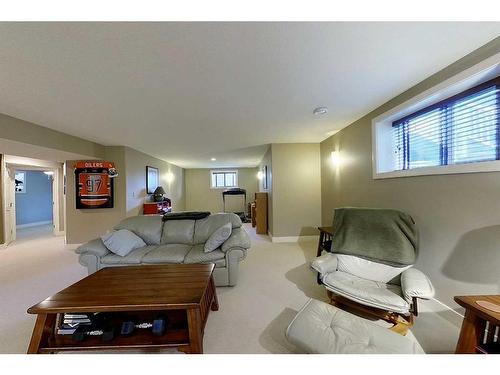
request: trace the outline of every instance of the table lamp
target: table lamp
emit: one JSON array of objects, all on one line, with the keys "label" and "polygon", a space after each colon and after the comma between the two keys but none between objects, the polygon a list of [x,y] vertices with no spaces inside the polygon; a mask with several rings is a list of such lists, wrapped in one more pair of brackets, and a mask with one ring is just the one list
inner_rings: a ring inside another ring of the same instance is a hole
[{"label": "table lamp", "polygon": [[158,186],[155,190],[153,194],[153,198],[155,202],[160,202],[163,200],[163,196],[166,192],[164,190],[162,186]]}]

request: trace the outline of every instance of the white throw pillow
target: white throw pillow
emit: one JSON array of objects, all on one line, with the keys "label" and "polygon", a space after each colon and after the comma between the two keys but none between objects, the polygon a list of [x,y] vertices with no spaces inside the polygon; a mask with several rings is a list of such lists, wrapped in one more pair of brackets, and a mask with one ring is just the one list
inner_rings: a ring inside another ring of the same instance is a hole
[{"label": "white throw pillow", "polygon": [[109,250],[117,255],[124,257],[125,256],[135,249],[147,246],[145,242],[138,236],[132,232],[126,229],[122,229],[117,231],[112,232],[101,237],[104,244]]},{"label": "white throw pillow", "polygon": [[204,252],[207,253],[212,251],[216,249],[222,245],[230,236],[232,232],[232,223],[227,223],[219,228],[209,237],[204,246]]},{"label": "white throw pillow", "polygon": [[412,265],[401,267],[396,267],[368,260],[354,256],[342,254],[336,254],[338,262],[337,270],[354,275],[361,278],[378,282],[387,283],[407,269],[413,266]]}]

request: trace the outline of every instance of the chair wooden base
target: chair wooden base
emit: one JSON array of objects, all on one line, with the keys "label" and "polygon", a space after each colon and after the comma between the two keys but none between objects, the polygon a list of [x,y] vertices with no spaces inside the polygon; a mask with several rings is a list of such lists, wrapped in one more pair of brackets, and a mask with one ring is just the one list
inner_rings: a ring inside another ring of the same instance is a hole
[{"label": "chair wooden base", "polygon": [[335,294],[327,289],[327,294],[330,300],[330,304],[352,313],[365,317],[381,319],[394,325],[388,329],[404,336],[406,335],[410,327],[413,326],[413,314],[411,313],[407,316],[381,309],[366,306]]}]

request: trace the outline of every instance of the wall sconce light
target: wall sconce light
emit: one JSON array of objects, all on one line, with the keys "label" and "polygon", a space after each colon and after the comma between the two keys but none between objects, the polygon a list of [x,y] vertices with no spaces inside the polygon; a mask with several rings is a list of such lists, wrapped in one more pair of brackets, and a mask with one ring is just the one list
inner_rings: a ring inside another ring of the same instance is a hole
[{"label": "wall sconce light", "polygon": [[332,151],[330,156],[331,160],[332,166],[336,167],[340,166],[341,161],[340,152],[341,151]]},{"label": "wall sconce light", "polygon": [[264,173],[261,171],[260,170],[257,174],[257,178],[260,180],[262,180],[264,176]]},{"label": "wall sconce light", "polygon": [[167,172],[165,176],[166,181],[170,184],[175,178],[174,174],[171,172]]}]

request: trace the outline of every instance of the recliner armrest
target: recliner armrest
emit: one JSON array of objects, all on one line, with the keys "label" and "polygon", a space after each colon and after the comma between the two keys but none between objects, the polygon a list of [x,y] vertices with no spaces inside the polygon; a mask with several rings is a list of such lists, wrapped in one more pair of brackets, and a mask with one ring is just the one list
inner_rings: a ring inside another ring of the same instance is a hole
[{"label": "recliner armrest", "polygon": [[243,228],[234,228],[229,238],[222,244],[221,249],[223,252],[227,252],[230,248],[238,248],[249,249],[251,246],[251,242],[249,236]]},{"label": "recliner armrest", "polygon": [[331,253],[327,253],[322,255],[311,262],[311,267],[322,275],[327,274],[333,272],[337,270],[338,262],[337,256]]},{"label": "recliner armrest", "polygon": [[75,251],[78,254],[90,254],[95,255],[99,257],[102,257],[110,253],[110,252],[105,246],[100,238],[99,238],[92,240],[78,247]]},{"label": "recliner armrest", "polygon": [[413,297],[417,298],[428,299],[433,298],[435,293],[434,287],[428,277],[422,272],[417,269],[412,267],[406,270],[401,273],[401,287],[404,297],[409,301],[411,301]]}]

